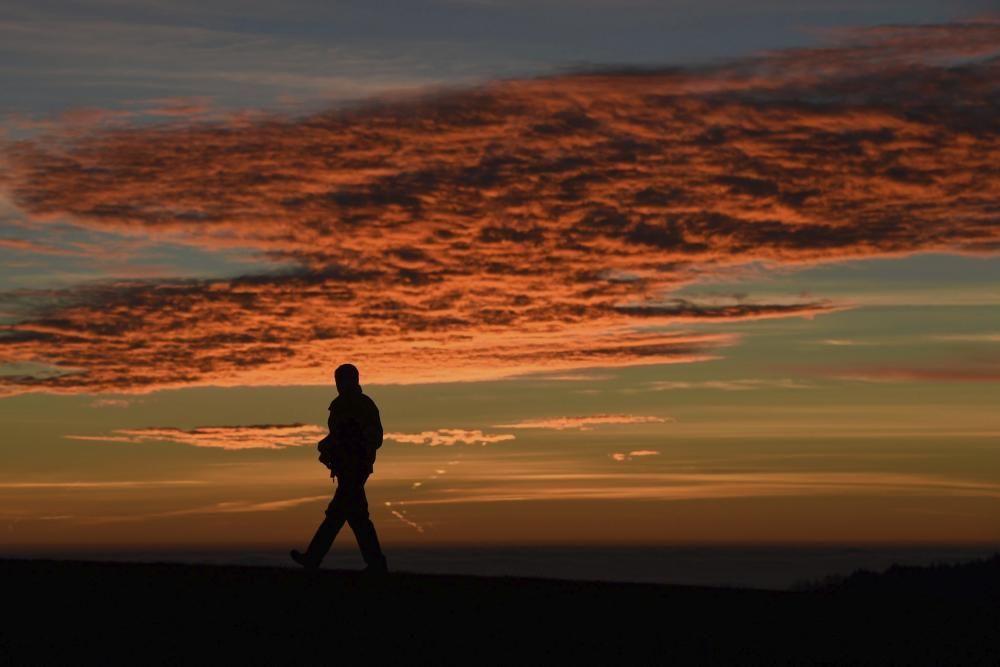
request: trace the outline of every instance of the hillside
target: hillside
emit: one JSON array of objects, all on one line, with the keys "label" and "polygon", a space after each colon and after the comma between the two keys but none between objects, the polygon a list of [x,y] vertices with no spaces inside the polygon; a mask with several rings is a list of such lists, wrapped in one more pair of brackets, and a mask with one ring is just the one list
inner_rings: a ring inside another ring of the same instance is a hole
[{"label": "hillside", "polygon": [[784,592],[508,578],[399,574],[372,580],[355,573],[243,567],[10,560],[0,561],[5,616],[0,643],[3,664],[106,663],[117,658],[137,664],[191,662],[279,664],[299,663],[534,664],[555,662],[745,664],[996,664],[1000,659],[1000,555],[988,561],[948,568],[905,568],[880,575],[860,574],[807,591]]}]

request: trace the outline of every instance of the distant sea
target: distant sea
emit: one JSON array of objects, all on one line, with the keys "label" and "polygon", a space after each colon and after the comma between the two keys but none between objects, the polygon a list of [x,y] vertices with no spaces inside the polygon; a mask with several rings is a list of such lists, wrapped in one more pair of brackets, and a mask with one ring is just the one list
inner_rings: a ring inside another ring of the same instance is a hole
[{"label": "distant sea", "polygon": [[[692,546],[533,546],[418,548],[414,547],[386,548],[391,570],[423,573],[531,577],[772,589],[791,589],[832,576],[849,574],[858,569],[881,571],[894,564],[917,565],[964,562],[1000,553],[1000,545],[960,547],[924,546]],[[211,550],[177,549],[144,550],[87,548],[52,550],[0,548],[0,557],[19,557],[150,562],[167,562],[292,567],[286,548],[253,546],[242,549]],[[324,568],[359,569],[364,566],[352,542],[334,549],[324,562]]]}]

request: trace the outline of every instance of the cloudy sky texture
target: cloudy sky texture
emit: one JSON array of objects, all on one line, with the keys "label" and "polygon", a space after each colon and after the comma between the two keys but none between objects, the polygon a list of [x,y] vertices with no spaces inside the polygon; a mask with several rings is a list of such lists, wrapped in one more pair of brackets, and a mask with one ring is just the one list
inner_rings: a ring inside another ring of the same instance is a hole
[{"label": "cloudy sky texture", "polygon": [[295,3],[278,14],[266,3],[7,4],[0,14],[0,82],[12,92],[0,105],[0,413],[6,433],[0,448],[0,543],[12,546],[274,544],[305,540],[330,488],[312,448],[323,433],[333,367],[352,360],[381,409],[387,433],[370,494],[387,541],[434,545],[545,542],[998,542],[1000,313],[1000,20],[985,3],[725,2],[425,2],[375,9],[366,3]]}]

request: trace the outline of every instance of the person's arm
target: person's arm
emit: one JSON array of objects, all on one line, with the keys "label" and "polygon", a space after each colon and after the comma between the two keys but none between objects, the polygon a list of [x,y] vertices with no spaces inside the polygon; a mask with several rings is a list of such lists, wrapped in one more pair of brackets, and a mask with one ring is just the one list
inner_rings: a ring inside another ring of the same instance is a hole
[{"label": "person's arm", "polygon": [[329,433],[321,440],[320,440],[317,447],[320,454],[319,461],[331,470],[331,475],[335,474],[334,454],[333,450],[336,444],[334,433],[333,406],[332,402],[329,408],[328,425]]}]

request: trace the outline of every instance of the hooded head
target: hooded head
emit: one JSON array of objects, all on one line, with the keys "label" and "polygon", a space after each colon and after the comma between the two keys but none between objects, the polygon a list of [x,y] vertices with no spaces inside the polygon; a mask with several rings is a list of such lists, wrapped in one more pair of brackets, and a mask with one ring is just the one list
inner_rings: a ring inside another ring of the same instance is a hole
[{"label": "hooded head", "polygon": [[344,394],[362,391],[359,382],[359,372],[356,366],[350,363],[341,365],[335,370],[334,377],[337,388],[339,394]]}]

